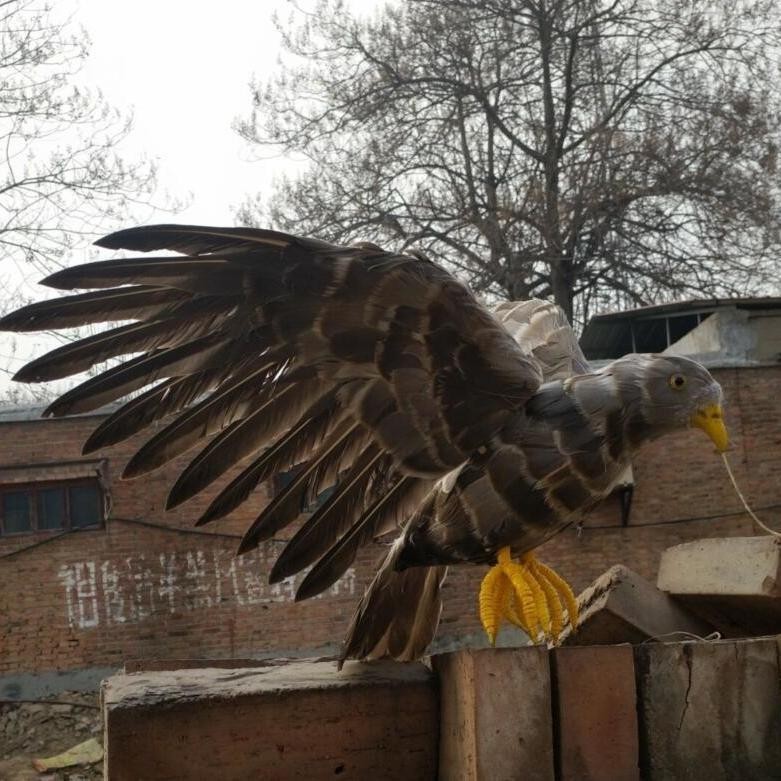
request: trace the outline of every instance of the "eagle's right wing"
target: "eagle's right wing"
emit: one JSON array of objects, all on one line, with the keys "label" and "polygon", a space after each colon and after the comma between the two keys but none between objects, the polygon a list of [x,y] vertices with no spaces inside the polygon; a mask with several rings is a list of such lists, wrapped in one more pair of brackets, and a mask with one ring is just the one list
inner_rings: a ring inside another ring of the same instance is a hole
[{"label": "eagle's right wing", "polygon": [[544,382],[566,378],[574,375],[588,373],[591,369],[580,347],[576,336],[563,310],[554,303],[538,299],[530,299],[526,301],[503,302],[493,309],[494,314],[524,349],[530,351],[539,364],[543,374]]}]

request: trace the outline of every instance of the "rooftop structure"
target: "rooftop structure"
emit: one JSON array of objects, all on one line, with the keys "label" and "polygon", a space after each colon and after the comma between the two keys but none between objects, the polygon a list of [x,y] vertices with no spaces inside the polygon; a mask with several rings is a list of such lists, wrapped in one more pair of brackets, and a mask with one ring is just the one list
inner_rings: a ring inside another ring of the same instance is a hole
[{"label": "rooftop structure", "polygon": [[588,360],[611,360],[632,352],[670,353],[689,356],[711,366],[758,365],[778,364],[781,360],[781,297],[761,297],[755,298],[705,299],[649,306],[594,316],[587,324],[579,341]]}]

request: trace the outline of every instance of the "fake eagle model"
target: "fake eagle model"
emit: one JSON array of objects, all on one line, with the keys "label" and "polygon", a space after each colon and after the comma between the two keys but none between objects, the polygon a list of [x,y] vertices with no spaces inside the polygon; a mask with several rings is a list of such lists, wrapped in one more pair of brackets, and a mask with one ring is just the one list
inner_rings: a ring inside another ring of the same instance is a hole
[{"label": "fake eagle model", "polygon": [[259,484],[295,464],[306,464],[247,529],[238,553],[251,550],[296,520],[313,497],[336,483],[330,497],[306,520],[281,553],[269,575],[272,583],[311,567],[298,588],[297,599],[311,598],[333,584],[351,565],[360,547],[389,532],[398,534],[354,615],[341,658],[390,657],[406,661],[420,656],[434,637],[441,609],[440,587],[449,564],[492,565],[481,587],[480,616],[492,642],[504,618],[521,626],[534,638],[555,637],[562,625],[562,602],[575,620],[574,598],[565,583],[530,554],[535,548],[581,517],[612,491],[637,447],[654,438],[692,425],[704,429],[721,452],[727,447],[719,387],[704,367],[683,357],[630,354],[597,371],[590,370],[562,311],[540,300],[499,306],[492,314],[452,275],[421,255],[398,255],[368,244],[346,247],[271,231],[162,225],[119,231],[97,242],[102,247],[144,252],[170,250],[181,254],[110,260],[68,268],[43,281],[49,287],[92,291],[30,305],[3,318],[2,327],[13,332],[57,329],[111,321],[133,321],[49,352],[17,372],[17,381],[42,382],[73,375],[116,356],[136,355],[66,392],[45,411],[53,417],[85,412],[146,388],[103,421],[85,443],[85,454],[114,444],[165,418],[171,418],[129,461],[122,476],[137,479],[190,449],[202,446],[170,491],[168,508],[184,503],[241,461],[244,468],[221,491],[197,523],[204,524],[227,515],[245,501]]}]

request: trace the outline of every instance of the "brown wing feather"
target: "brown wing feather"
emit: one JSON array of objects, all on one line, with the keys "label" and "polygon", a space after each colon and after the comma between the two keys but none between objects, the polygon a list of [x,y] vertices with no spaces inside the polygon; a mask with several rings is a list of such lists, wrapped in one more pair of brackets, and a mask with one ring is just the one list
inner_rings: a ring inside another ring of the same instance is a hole
[{"label": "brown wing feather", "polygon": [[187,292],[169,288],[158,288],[146,286],[102,290],[33,303],[0,318],[0,330],[27,332],[75,327],[104,322],[143,319],[153,316],[175,302],[189,299]]},{"label": "brown wing feather", "polygon": [[223,295],[241,295],[241,277],[235,273],[235,268],[227,260],[216,258],[195,259],[170,257],[154,257],[156,258],[122,259],[89,263],[64,269],[42,280],[42,284],[57,289],[95,289],[110,288],[115,285],[135,285],[158,286],[190,293],[208,294],[218,289]]},{"label": "brown wing feather", "polygon": [[234,255],[246,252],[256,252],[260,249],[271,248],[280,251],[293,246],[301,246],[310,251],[333,251],[341,248],[315,239],[298,237],[267,229],[224,227],[219,228],[188,225],[165,224],[120,230],[98,240],[95,245],[109,249],[122,249],[144,252],[164,249],[195,256],[217,253]]},{"label": "brown wing feather", "polygon": [[[316,562],[299,587],[296,596],[297,600],[306,599],[323,591],[339,579],[353,562],[359,549],[410,515],[430,490],[432,482],[408,476],[397,480],[391,488],[375,499],[363,513],[341,516],[339,526],[329,526],[327,530],[304,526],[290,542],[275,564],[271,577],[275,581],[300,571],[311,563]],[[350,527],[350,519],[355,519]]]},{"label": "brown wing feather", "polygon": [[103,421],[92,433],[81,451],[85,454],[119,443],[165,417],[188,407],[203,395],[219,385],[226,376],[226,369],[200,372],[183,378],[173,378],[162,382],[137,396],[118,409]]},{"label": "brown wing feather", "polygon": [[[298,483],[257,518],[242,544],[244,551],[295,518],[297,506],[348,469],[348,474],[284,556],[275,575],[316,561],[302,594],[309,596],[324,588],[350,564],[360,546],[410,514],[432,482],[470,459],[534,393],[542,380],[538,363],[456,279],[423,257],[390,254],[372,246],[344,247],[265,230],[162,225],[117,232],[99,242],[100,246],[146,252],[172,249],[181,255],[113,260],[62,270],[45,281],[57,288],[94,287],[99,291],[39,304],[3,319],[2,327],[19,330],[128,318],[138,322],[83,341],[37,361],[20,375],[27,380],[64,375],[105,359],[142,349],[144,353],[108,370],[67,393],[47,410],[55,416],[88,410],[159,382],[112,414],[89,439],[89,449],[117,442],[172,413],[180,414],[132,460],[128,474],[140,474],[216,434],[181,475],[168,498],[171,506],[193,496],[239,461],[251,457],[248,467],[221,492],[201,521],[219,518],[246,500],[258,483],[304,458],[310,461]],[[439,580],[426,577],[412,585],[431,603],[391,637],[392,646],[402,648],[404,631],[424,638],[419,616],[433,614]],[[280,362],[269,362],[269,355],[282,355]]]},{"label": "brown wing feather", "polygon": [[166,507],[170,509],[194,496],[236,464],[258,450],[299,419],[308,406],[328,389],[318,377],[295,384],[288,384],[245,417],[229,425],[202,450],[181,474],[170,491]]},{"label": "brown wing feather", "polygon": [[[298,424],[286,435],[241,474],[218,496],[199,523],[205,523],[226,513],[226,507],[234,508],[258,484],[272,475],[300,463],[317,446],[316,453],[294,479],[269,504],[246,532],[239,546],[239,554],[254,548],[294,521],[319,492],[335,484],[340,473],[351,466],[354,460],[371,442],[368,432],[356,421],[341,421],[342,416],[330,406],[321,412]],[[342,423],[320,447],[310,442],[323,439],[323,431],[330,431],[335,419]]]},{"label": "brown wing feather", "polygon": [[125,479],[135,478],[161,467],[207,437],[221,431],[230,424],[246,417],[269,400],[274,388],[265,383],[269,376],[280,370],[284,364],[284,354],[272,353],[259,357],[251,369],[243,371],[237,366],[229,378],[222,382],[215,392],[191,406],[168,425],[146,442],[127,464],[122,474]]},{"label": "brown wing feather", "polygon": [[199,301],[197,307],[190,305],[177,308],[167,317],[146,322],[134,323],[105,331],[53,350],[41,358],[29,363],[13,378],[18,381],[31,382],[42,382],[70,376],[87,370],[93,366],[117,356],[141,352],[146,353],[165,347],[170,347],[191,341],[219,327],[230,311],[220,297]]}]

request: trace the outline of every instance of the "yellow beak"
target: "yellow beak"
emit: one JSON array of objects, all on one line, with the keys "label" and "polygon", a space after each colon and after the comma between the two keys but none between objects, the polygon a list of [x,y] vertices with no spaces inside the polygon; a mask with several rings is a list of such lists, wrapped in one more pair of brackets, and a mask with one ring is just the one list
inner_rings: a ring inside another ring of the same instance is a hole
[{"label": "yellow beak", "polygon": [[690,419],[690,424],[694,427],[701,428],[710,438],[720,453],[724,452],[728,449],[729,440],[723,418],[723,412],[720,404],[711,404],[697,411]]}]

